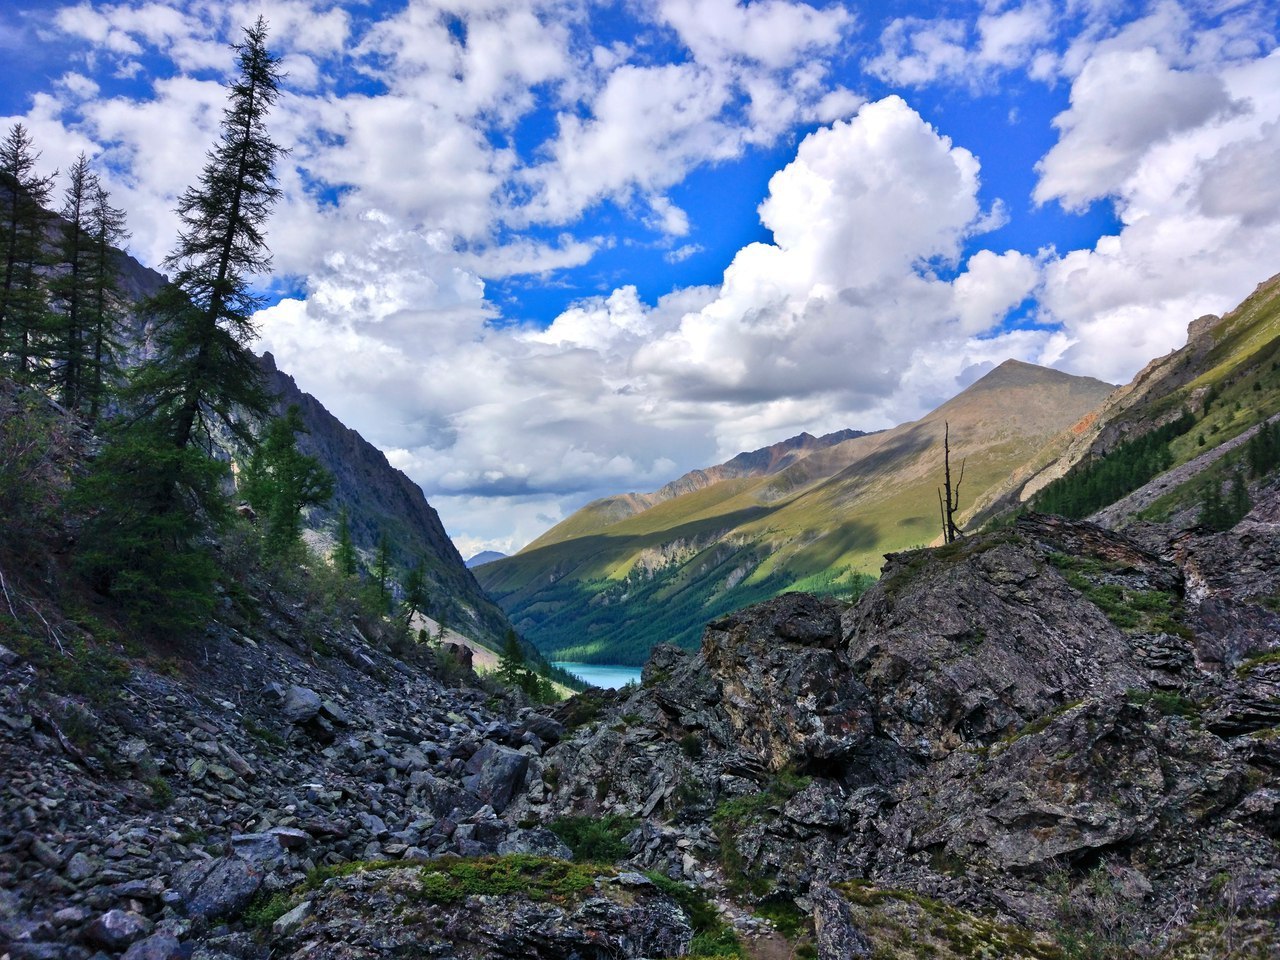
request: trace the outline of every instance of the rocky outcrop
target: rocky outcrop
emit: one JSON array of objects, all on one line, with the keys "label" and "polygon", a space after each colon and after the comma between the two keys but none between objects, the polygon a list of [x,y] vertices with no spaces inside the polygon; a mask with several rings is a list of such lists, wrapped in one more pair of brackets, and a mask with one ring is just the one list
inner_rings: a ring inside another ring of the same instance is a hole
[{"label": "rocky outcrop", "polygon": [[[1203,608],[1208,598],[1233,609],[1272,589],[1266,552],[1274,544],[1243,523],[1227,559],[1220,544],[1212,575],[1196,574],[1188,559],[1216,550],[1211,538],[1137,542],[1086,523],[1030,516],[1008,529],[938,549],[890,556],[880,583],[852,610],[810,596],[788,595],[710,624],[698,656],[660,647],[646,668],[642,687],[610,705],[597,726],[580,731],[541,758],[550,790],[518,800],[519,816],[549,817],[566,813],[621,814],[644,820],[628,839],[635,862],[751,896],[795,897],[813,914],[821,956],[856,955],[880,942],[856,896],[835,881],[870,882],[903,892],[893,905],[894,923],[920,924],[951,909],[956,930],[1010,945],[1008,956],[1060,956],[1038,931],[1079,929],[1092,937],[1108,915],[1115,949],[1155,942],[1208,903],[1221,903],[1223,884],[1256,892],[1248,909],[1235,908],[1241,927],[1280,911],[1276,727],[1279,668],[1252,646],[1253,660],[1205,658],[1217,642]],[[937,943],[938,956],[967,955],[958,945]],[[972,912],[993,911],[1010,926],[993,925]],[[1200,578],[1218,587],[1194,592]]]},{"label": "rocky outcrop", "polygon": [[851,672],[842,648],[839,604],[803,594],[789,594],[768,605],[712,623],[707,629],[701,655],[711,675],[717,678],[731,742],[757,759],[766,771],[822,769],[846,765],[873,734],[870,691]]},{"label": "rocky outcrop", "polygon": [[535,890],[497,893],[474,897],[433,896],[431,888],[424,888],[424,873],[414,868],[366,871],[331,882],[309,902],[306,917],[273,943],[277,956],[307,960],[353,960],[391,956],[442,956],[480,960],[559,960],[570,957],[592,960],[677,956],[686,953],[694,932],[684,911],[641,874],[603,874],[581,889],[548,897]]}]

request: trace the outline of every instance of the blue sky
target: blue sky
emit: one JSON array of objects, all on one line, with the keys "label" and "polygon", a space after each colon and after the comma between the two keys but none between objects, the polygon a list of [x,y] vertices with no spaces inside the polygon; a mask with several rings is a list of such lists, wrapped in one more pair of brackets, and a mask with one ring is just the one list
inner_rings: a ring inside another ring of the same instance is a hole
[{"label": "blue sky", "polygon": [[0,122],[26,124],[49,172],[86,151],[131,221],[133,254],[156,265],[174,243],[174,199],[195,176],[215,135],[238,30],[262,13],[289,75],[270,127],[291,153],[279,172],[284,193],[268,231],[275,258],[259,346],[422,485],[463,552],[515,549],[594,496],[658,486],[682,472],[797,433],[886,426],[922,414],[1009,356],[1121,383],[1153,357],[1182,344],[1190,319],[1229,308],[1280,267],[1280,62],[1274,3],[1221,1],[994,0],[937,4],[706,0],[274,0],[85,0],[75,3],[9,3],[0,8]]}]

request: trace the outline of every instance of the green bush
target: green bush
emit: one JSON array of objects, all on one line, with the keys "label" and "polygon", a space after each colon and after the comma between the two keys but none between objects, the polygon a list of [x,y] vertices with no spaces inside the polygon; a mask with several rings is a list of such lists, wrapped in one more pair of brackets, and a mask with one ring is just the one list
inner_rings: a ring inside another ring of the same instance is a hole
[{"label": "green bush", "polygon": [[9,381],[0,381],[0,546],[9,541],[12,546],[20,546],[22,538],[59,507],[61,470],[57,460],[57,447],[66,441],[58,436],[68,422],[57,417],[47,399],[36,390],[20,388]]},{"label": "green bush", "polygon": [[623,838],[638,826],[638,820],[611,814],[602,817],[576,816],[561,817],[551,822],[547,827],[568,846],[573,853],[575,860],[610,863],[626,858],[631,852]]},{"label": "green bush", "polygon": [[274,893],[262,892],[255,896],[241,917],[245,925],[251,928],[263,929],[270,928],[275,922],[292,908],[294,904],[293,898],[290,893],[281,891]]},{"label": "green bush", "polygon": [[165,809],[172,803],[174,796],[173,788],[164,777],[157,775],[147,779],[145,783],[150,791],[152,804],[158,809]]}]

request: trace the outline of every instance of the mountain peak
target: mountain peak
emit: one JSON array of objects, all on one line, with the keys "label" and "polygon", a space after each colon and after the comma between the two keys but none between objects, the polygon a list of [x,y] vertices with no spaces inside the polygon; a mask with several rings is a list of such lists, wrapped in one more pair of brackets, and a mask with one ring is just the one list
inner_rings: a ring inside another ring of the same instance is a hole
[{"label": "mountain peak", "polygon": [[1059,370],[1011,358],[997,365],[971,384],[963,393],[976,390],[999,389],[1050,384],[1064,384],[1085,381],[1095,384],[1104,383],[1094,378],[1081,377]]}]

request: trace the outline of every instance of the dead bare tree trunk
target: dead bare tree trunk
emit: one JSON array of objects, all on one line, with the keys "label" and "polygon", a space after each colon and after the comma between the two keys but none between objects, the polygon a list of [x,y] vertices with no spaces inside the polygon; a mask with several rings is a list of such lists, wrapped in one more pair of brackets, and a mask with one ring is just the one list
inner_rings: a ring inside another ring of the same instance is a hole
[{"label": "dead bare tree trunk", "polygon": [[945,543],[949,544],[960,538],[961,534],[954,520],[955,514],[959,506],[959,491],[963,478],[965,460],[962,460],[958,477],[953,485],[951,477],[949,442],[949,423],[944,423],[944,489],[939,489],[939,499]]}]

